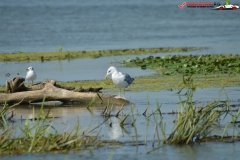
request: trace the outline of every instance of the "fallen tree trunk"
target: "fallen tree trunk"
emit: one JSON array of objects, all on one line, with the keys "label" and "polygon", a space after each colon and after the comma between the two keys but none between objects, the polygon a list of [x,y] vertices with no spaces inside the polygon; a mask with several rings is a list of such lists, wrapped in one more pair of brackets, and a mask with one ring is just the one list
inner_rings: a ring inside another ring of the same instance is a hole
[{"label": "fallen tree trunk", "polygon": [[[26,91],[30,91],[43,89],[45,87],[46,83],[50,83],[55,86],[59,88],[61,88],[69,90],[73,90],[76,88],[74,87],[70,87],[62,86],[58,84],[56,84],[56,80],[47,80],[44,82],[28,86],[27,88],[24,84],[25,79],[21,77],[15,77],[10,81],[6,81],[6,86],[5,93],[10,93]],[[96,88],[90,88],[92,87],[85,89],[81,88],[77,90],[80,92],[101,92],[99,91],[103,88],[102,87]]]},{"label": "fallen tree trunk", "polygon": [[[45,101],[60,101],[68,104],[69,103],[84,103],[88,104],[89,103],[94,99],[93,103],[110,104],[127,104],[130,102],[126,100],[121,98],[117,98],[117,96],[110,95],[98,93],[88,92],[77,92],[68,90],[54,86],[55,82],[54,80],[49,80],[51,81],[44,82],[40,84],[37,86],[26,87],[24,88],[30,91],[15,92],[13,93],[0,93],[0,103],[5,103],[5,102],[10,104],[17,103],[21,101],[23,101],[21,103],[27,104],[35,102],[42,102],[45,97]],[[36,90],[32,89],[36,87]]]}]

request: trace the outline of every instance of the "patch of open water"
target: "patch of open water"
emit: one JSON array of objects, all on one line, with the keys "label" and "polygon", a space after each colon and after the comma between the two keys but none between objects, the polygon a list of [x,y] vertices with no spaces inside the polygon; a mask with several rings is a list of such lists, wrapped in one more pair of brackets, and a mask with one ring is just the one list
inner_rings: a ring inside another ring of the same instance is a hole
[{"label": "patch of open water", "polygon": [[211,143],[203,143],[191,145],[168,145],[149,154],[146,154],[146,152],[152,149],[151,145],[145,146],[142,145],[137,147],[135,146],[125,146],[113,149],[111,148],[101,148],[94,150],[90,153],[84,155],[80,153],[76,152],[72,152],[69,154],[50,153],[48,154],[37,154],[33,156],[31,155],[20,155],[1,158],[6,160],[11,159],[16,160],[14,159],[23,160],[28,159],[37,160],[48,159],[59,160],[82,159],[91,159],[95,160],[111,158],[115,160],[130,159],[136,160],[141,159],[146,159],[150,160],[155,159],[161,159],[170,160],[174,159],[185,160],[202,159],[209,160],[216,159],[220,160],[233,159],[238,159],[240,155],[240,143],[215,143],[209,142]]}]

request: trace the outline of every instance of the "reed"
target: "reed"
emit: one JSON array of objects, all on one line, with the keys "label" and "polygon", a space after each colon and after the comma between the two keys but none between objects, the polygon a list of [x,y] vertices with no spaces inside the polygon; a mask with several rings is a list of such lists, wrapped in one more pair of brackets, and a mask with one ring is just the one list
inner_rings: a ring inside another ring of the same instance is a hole
[{"label": "reed", "polygon": [[124,125],[125,120],[127,119],[130,114],[130,112],[131,114],[136,106],[134,105],[132,105],[130,110],[127,114],[127,116],[126,114],[120,122],[120,126],[123,127]]},{"label": "reed", "polygon": [[[230,109],[230,104],[225,101],[220,101],[214,100],[209,103],[203,108],[199,108],[198,110],[196,106],[195,106],[192,97],[193,99],[193,93],[195,89],[192,77],[190,76],[191,77],[183,78],[183,82],[186,86],[178,93],[180,98],[180,107],[179,111],[175,120],[175,124],[173,130],[167,139],[166,143],[175,144],[183,144],[183,143],[187,144],[192,143],[197,139],[201,139],[209,136],[212,130],[212,127],[217,124],[218,119],[223,115],[227,115]],[[181,99],[182,95],[180,95],[180,93],[185,91],[184,95],[185,99]]]}]

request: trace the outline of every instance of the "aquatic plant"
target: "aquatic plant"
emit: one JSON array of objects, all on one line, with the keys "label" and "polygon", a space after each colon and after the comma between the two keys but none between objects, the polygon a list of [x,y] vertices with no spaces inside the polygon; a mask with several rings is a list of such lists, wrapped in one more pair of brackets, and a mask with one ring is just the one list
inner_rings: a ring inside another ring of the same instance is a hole
[{"label": "aquatic plant", "polygon": [[58,52],[62,52],[62,46],[59,45],[58,48]]},{"label": "aquatic plant", "polygon": [[140,67],[143,69],[149,68],[152,69],[157,69],[159,73],[160,74],[165,75],[182,74],[186,75],[199,74],[221,74],[219,73],[226,74],[233,74],[240,73],[240,56],[239,54],[221,55],[223,54],[218,55],[214,54],[208,54],[204,55],[171,55],[163,57],[155,56],[157,57],[151,56],[150,56],[146,58],[138,58],[124,61],[120,62],[128,67]]},{"label": "aquatic plant", "polygon": [[124,125],[125,120],[127,119],[130,114],[130,112],[131,114],[136,106],[134,105],[132,105],[130,110],[127,114],[127,115],[123,117],[120,123],[120,126],[123,127]]},{"label": "aquatic plant", "polygon": [[[27,153],[50,152],[67,152],[70,150],[80,150],[83,148],[88,148],[90,150],[97,147],[102,145],[100,141],[98,141],[98,135],[94,136],[91,136],[91,133],[101,126],[105,121],[99,125],[87,132],[89,126],[84,128],[80,127],[79,120],[76,123],[72,130],[68,131],[67,130],[62,133],[58,133],[58,132],[53,125],[54,118],[49,118],[48,115],[49,111],[46,115],[43,110],[43,105],[42,105],[39,113],[36,118],[30,119],[25,120],[25,123],[23,127],[20,127],[18,124],[13,127],[8,126],[0,130],[0,154],[22,154]],[[18,136],[14,135],[14,131],[18,128],[20,128],[21,132]],[[6,113],[7,108],[5,106],[1,112],[2,114]],[[7,123],[3,115],[2,117],[4,123]],[[34,114],[34,108],[33,111]]]},{"label": "aquatic plant", "polygon": [[[10,121],[14,121],[12,120],[14,115],[13,112],[13,110],[9,110],[12,108],[19,105],[22,101],[20,101],[20,102],[10,106],[6,103],[4,104],[0,112],[0,128],[5,129],[8,127],[8,122]],[[11,113],[10,117],[9,114],[9,113]]]},{"label": "aquatic plant", "polygon": [[[185,87],[180,90],[178,94],[180,99],[180,108],[174,121],[174,126],[173,130],[170,134],[165,143],[183,144],[183,143],[187,144],[192,143],[196,140],[200,141],[201,139],[206,138],[210,136],[213,130],[213,126],[217,125],[217,123],[221,116],[225,115],[225,118],[231,111],[231,106],[228,101],[218,100],[213,100],[203,107],[203,106],[198,107],[194,104],[193,99],[193,94],[195,87],[193,81],[192,76],[184,77],[183,80]],[[235,115],[232,113],[233,116],[235,121],[239,116],[239,112]],[[183,96],[186,99],[182,99]]]}]

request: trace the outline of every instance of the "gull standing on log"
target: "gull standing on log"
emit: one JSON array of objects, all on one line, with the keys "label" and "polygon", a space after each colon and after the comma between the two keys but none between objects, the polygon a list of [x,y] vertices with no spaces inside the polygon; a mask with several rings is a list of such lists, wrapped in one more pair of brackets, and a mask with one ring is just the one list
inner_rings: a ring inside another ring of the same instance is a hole
[{"label": "gull standing on log", "polygon": [[37,76],[35,72],[34,73],[34,68],[30,66],[31,67],[29,67],[25,70],[27,70],[26,78],[28,81],[29,84],[29,80],[30,82],[31,80],[33,85],[33,82],[36,78]]},{"label": "gull standing on log", "polygon": [[129,75],[126,73],[118,72],[116,68],[113,66],[111,66],[107,71],[107,73],[105,77],[105,80],[108,76],[108,75],[112,74],[112,80],[113,82],[116,86],[117,87],[120,89],[119,96],[120,98],[121,88],[123,88],[125,94],[125,88],[127,88],[134,80],[134,78],[133,78]]}]

